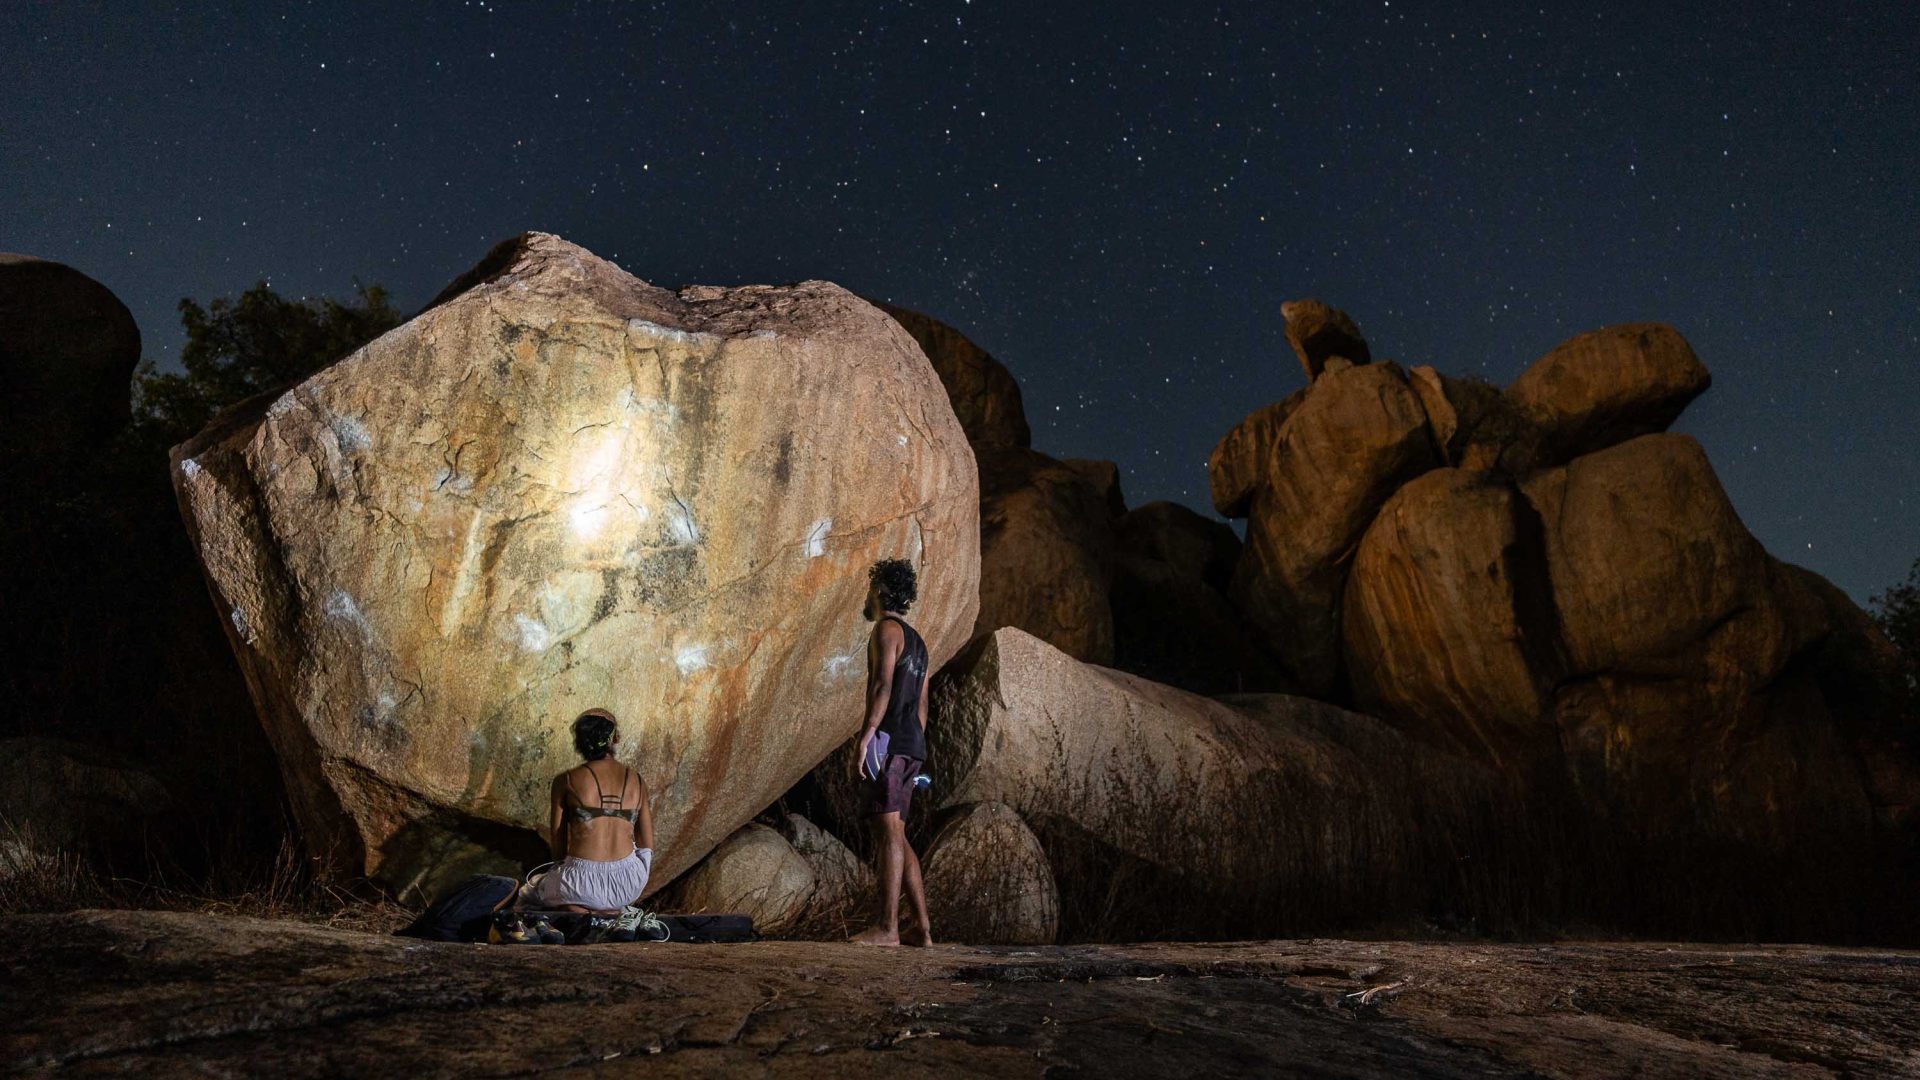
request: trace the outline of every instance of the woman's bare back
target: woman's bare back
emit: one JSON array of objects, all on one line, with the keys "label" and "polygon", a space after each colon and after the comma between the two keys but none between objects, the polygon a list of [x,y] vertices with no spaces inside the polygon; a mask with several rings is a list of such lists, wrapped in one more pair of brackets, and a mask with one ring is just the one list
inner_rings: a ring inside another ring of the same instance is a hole
[{"label": "woman's bare back", "polygon": [[560,776],[567,823],[567,854],[581,858],[604,861],[624,858],[637,847],[651,847],[651,821],[646,809],[647,789],[638,774],[608,757],[576,766]]}]

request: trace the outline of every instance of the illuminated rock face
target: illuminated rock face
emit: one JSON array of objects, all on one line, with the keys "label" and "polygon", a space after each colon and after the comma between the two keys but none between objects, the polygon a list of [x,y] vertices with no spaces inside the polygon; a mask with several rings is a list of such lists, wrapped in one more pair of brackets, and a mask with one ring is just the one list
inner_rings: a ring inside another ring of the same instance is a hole
[{"label": "illuminated rock face", "polygon": [[963,644],[978,607],[978,488],[972,453],[931,365],[896,322],[834,284],[657,289],[558,237],[532,233],[500,246],[420,316],[292,388],[239,406],[174,452],[174,478],[188,525],[311,844],[340,863],[407,890],[542,850],[549,778],[574,762],[569,724],[586,707],[608,707],[621,719],[618,755],[652,785],[659,852],[653,882],[669,882],[775,798],[857,727],[864,673],[866,568],[879,557],[908,556],[923,574],[915,620],[938,666]]}]

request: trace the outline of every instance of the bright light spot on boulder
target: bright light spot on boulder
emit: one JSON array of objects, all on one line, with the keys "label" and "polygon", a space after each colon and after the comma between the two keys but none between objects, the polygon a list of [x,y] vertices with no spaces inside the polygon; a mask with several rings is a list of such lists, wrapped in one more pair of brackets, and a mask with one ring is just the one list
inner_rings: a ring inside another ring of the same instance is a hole
[{"label": "bright light spot on boulder", "polygon": [[575,535],[583,539],[589,539],[599,532],[608,520],[609,508],[604,502],[596,505],[590,501],[584,500],[575,505],[569,513],[569,520]]}]

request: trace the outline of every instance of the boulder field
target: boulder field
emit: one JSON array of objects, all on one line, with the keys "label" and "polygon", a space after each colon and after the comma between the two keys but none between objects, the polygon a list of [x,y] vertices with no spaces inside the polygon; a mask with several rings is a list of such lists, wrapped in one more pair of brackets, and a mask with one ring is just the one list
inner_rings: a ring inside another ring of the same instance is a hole
[{"label": "boulder field", "polygon": [[315,851],[402,891],[431,891],[455,873],[540,858],[548,778],[573,761],[566,724],[589,705],[621,716],[621,753],[657,791],[655,885],[682,906],[752,908],[770,930],[842,933],[862,918],[871,886],[850,751],[865,675],[864,571],[878,557],[903,555],[924,571],[911,617],[934,653],[928,790],[907,823],[922,852],[936,920],[979,942],[1036,943],[1106,936],[1262,934],[1385,924],[1528,930],[1575,920],[1665,932],[1854,937],[1853,915],[1914,930],[1888,866],[1914,832],[1920,768],[1891,703],[1891,647],[1861,611],[1818,575],[1772,558],[1744,528],[1696,441],[1665,430],[1710,380],[1682,335],[1660,323],[1609,327],[1564,342],[1504,389],[1374,357],[1353,317],[1316,300],[1285,304],[1288,338],[1309,383],[1226,432],[1208,463],[1214,510],[1247,520],[1244,543],[1223,523],[1166,502],[1127,509],[1113,463],[1055,459],[1033,448],[1012,374],[960,332],[907,308],[877,307],[829,283],[660,290],[555,237],[530,233],[498,248],[413,320],[297,386],[236,406],[173,455],[175,485],[216,601]]},{"label": "boulder field", "polygon": [[[1862,612],[1817,575],[1771,558],[1743,526],[1697,441],[1665,430],[1710,379],[1682,335],[1662,324],[1627,324],[1579,335],[1549,352],[1506,388],[1353,357],[1355,327],[1321,304],[1289,305],[1290,337],[1313,378],[1302,392],[1251,414],[1216,447],[1210,466],[1216,510],[1249,521],[1229,596],[1289,676],[1309,693],[1377,715],[1419,741],[1565,791],[1573,812],[1624,861],[1699,877],[1703,896],[1756,886],[1771,895],[1825,896],[1830,907],[1871,875],[1876,848],[1898,848],[1911,821],[1915,745],[1887,707],[1892,649]],[[1340,341],[1330,360],[1307,346]]]},{"label": "boulder field", "polygon": [[978,485],[972,453],[932,367],[898,323],[832,283],[663,290],[557,237],[533,232],[503,244],[414,319],[294,386],[235,406],[172,455],[175,488],[233,647],[281,761],[300,826],[318,853],[406,893],[432,891],[454,875],[539,855],[550,777],[575,761],[568,725],[586,707],[610,707],[621,720],[620,759],[641,765],[656,796],[657,884],[672,880],[776,798],[850,733],[864,680],[866,568],[879,557],[907,557],[926,572],[915,615],[937,665],[964,645],[978,609]]}]

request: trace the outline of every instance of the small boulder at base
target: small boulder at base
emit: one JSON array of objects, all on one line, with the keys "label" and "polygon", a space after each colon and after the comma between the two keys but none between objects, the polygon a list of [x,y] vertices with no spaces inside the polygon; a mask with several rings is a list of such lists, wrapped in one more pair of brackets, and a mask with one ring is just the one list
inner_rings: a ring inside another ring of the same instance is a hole
[{"label": "small boulder at base", "polygon": [[807,922],[833,928],[837,938],[859,928],[853,925],[862,909],[872,902],[874,891],[872,869],[838,838],[799,814],[789,813],[782,822],[781,832],[790,845],[807,863],[813,874],[814,888],[807,901]]},{"label": "small boulder at base", "polygon": [[1016,812],[1002,804],[990,802],[956,808],[929,846],[924,871],[926,893],[937,939],[966,944],[1048,945],[1053,943],[1059,933],[1059,896],[1046,853]]},{"label": "small boulder at base", "polygon": [[680,913],[731,913],[751,916],[757,931],[774,936],[795,928],[806,915],[818,883],[810,864],[775,829],[753,822],[731,836],[660,896],[661,909]]},{"label": "small boulder at base", "polygon": [[316,853],[403,891],[437,892],[450,877],[539,856],[551,776],[575,763],[568,726],[583,709],[605,706],[620,719],[619,753],[652,787],[660,856],[655,880],[670,881],[778,797],[841,741],[863,698],[867,568],[880,557],[908,557],[922,572],[915,618],[937,667],[969,637],[978,604],[978,489],[972,453],[933,369],[900,324],[837,285],[816,281],[784,286],[656,288],[561,238],[533,232],[500,246],[421,315],[296,385],[233,408],[173,454],[173,481],[219,612],[280,761],[303,833]]},{"label": "small boulder at base", "polygon": [[1672,327],[1658,322],[1616,325],[1579,335],[1561,344],[1526,369],[1505,391],[1506,396],[1541,433],[1540,465],[1551,465],[1643,435],[1666,430],[1692,400],[1709,388],[1710,376],[1685,339]]}]

